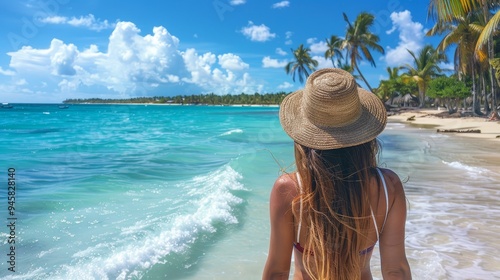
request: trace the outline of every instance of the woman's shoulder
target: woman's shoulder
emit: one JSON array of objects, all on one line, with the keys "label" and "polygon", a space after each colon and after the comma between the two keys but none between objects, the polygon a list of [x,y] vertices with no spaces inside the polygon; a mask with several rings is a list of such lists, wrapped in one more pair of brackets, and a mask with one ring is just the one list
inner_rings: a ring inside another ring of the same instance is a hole
[{"label": "woman's shoulder", "polygon": [[378,168],[381,172],[388,187],[396,188],[402,186],[402,185],[401,181],[399,177],[393,170],[385,168]]},{"label": "woman's shoulder", "polygon": [[405,196],[404,191],[403,185],[400,178],[393,170],[385,168],[377,168],[382,172],[387,189],[388,195],[394,199],[391,200],[393,200],[401,196],[403,197]]},{"label": "woman's shoulder", "polygon": [[278,199],[286,203],[291,203],[298,193],[298,188],[297,177],[295,173],[285,173],[278,177],[275,182],[271,194],[271,198]]}]

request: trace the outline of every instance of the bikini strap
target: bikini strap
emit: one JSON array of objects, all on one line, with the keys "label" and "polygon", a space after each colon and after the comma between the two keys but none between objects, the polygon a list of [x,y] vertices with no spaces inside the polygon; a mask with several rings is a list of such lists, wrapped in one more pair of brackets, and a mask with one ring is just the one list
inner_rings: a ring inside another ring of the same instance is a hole
[{"label": "bikini strap", "polygon": [[[378,167],[377,169],[376,169],[381,179],[384,189],[386,204],[386,212],[383,225],[381,231],[383,231],[388,215],[389,208],[388,193],[386,182],[384,177],[382,173]],[[373,211],[372,214],[373,216]]]},{"label": "bikini strap", "polygon": [[371,217],[372,215],[373,222],[376,230],[377,240],[379,240],[379,232],[378,227],[374,213],[370,204]]},{"label": "bikini strap", "polygon": [[[302,212],[302,206],[303,202],[302,201],[302,197],[300,197],[299,204],[299,222],[298,226],[297,235],[296,240],[297,238],[297,243],[299,243],[300,232],[301,230]],[[296,173],[299,189],[300,194],[302,194],[302,191],[301,178],[298,172]]]}]

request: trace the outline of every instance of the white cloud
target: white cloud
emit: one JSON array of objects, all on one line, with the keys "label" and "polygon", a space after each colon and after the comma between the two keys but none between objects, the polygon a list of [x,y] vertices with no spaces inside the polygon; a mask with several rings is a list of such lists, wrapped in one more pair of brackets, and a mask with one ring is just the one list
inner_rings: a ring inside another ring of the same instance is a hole
[{"label": "white cloud", "polygon": [[85,27],[91,30],[100,31],[106,29],[111,29],[115,27],[115,24],[111,24],[106,20],[102,21],[99,19],[95,19],[94,14],[90,14],[86,16],[80,16],[79,18],[73,17],[69,18],[60,16],[51,16],[44,18],[38,20],[43,23],[56,24],[67,24],[76,27]]},{"label": "white cloud", "polygon": [[272,5],[272,8],[276,9],[277,8],[282,8],[287,7],[291,4],[290,3],[289,1],[280,1],[282,2],[278,2]]},{"label": "white cloud", "polygon": [[288,89],[294,86],[294,85],[288,82],[285,82],[281,84],[278,87],[278,89]]},{"label": "white cloud", "polygon": [[322,56],[312,56],[312,59],[316,60],[318,62],[318,66],[315,68],[318,69],[329,68],[333,66],[331,61],[330,59],[326,59],[325,60],[324,55],[320,55]]},{"label": "white cloud", "polygon": [[316,42],[316,38],[309,38],[311,39],[307,39],[307,43],[311,46],[309,47],[310,49],[312,54],[320,54],[324,55],[324,53],[329,49],[325,41]]},{"label": "white cloud", "polygon": [[9,69],[5,70],[1,68],[3,67],[0,67],[0,74],[7,76],[11,76],[15,75],[15,72],[11,70],[7,70]]},{"label": "white cloud", "polygon": [[154,27],[152,33],[142,36],[139,29],[132,22],[118,22],[110,36],[106,52],[102,52],[95,44],[85,49],[79,49],[73,44],[54,38],[47,49],[38,49],[26,46],[17,51],[7,53],[11,57],[9,69],[0,68],[0,74],[13,77],[12,81],[16,80],[18,84],[1,85],[5,91],[21,93],[28,89],[31,95],[42,92],[60,101],[79,91],[100,92],[110,98],[122,98],[129,95],[145,96],[156,89],[161,94],[165,94],[165,88],[175,88],[176,94],[193,93],[201,93],[213,91],[218,94],[253,92],[262,88],[261,83],[255,83],[248,73],[238,72],[250,67],[239,56],[229,53],[218,55],[211,53],[198,54],[195,49],[179,50],[179,39],[171,34],[162,26]]},{"label": "white cloud", "polygon": [[262,63],[263,68],[280,68],[285,67],[288,62],[289,61],[284,60],[280,61],[276,59],[272,59],[268,56],[267,56],[263,58]]},{"label": "white cloud", "polygon": [[423,25],[417,22],[413,22],[410,11],[406,10],[398,13],[394,11],[390,16],[393,25],[391,29],[386,32],[389,34],[397,30],[399,33],[399,42],[396,48],[387,47],[387,51],[384,58],[388,66],[399,66],[405,63],[412,63],[412,58],[406,49],[416,52],[422,48],[425,34],[423,30]]},{"label": "white cloud", "polygon": [[243,62],[240,57],[230,53],[226,54],[224,54],[218,56],[219,64],[222,68],[230,70],[241,70],[249,68],[248,64]]},{"label": "white cloud", "polygon": [[276,53],[283,56],[288,54],[286,53],[288,52],[286,52],[280,48],[276,48]]},{"label": "white cloud", "polygon": [[250,20],[247,27],[242,27],[241,31],[244,35],[252,41],[264,42],[269,40],[275,37],[277,35],[275,34],[270,32],[270,28],[266,26],[263,24],[257,26],[252,22]]},{"label": "white cloud", "polygon": [[[217,60],[215,55],[211,53],[207,53],[200,55],[195,51],[197,50],[191,48],[182,54],[187,69],[190,73],[190,77],[184,78],[181,80],[184,82],[192,83],[197,85],[206,91],[210,91],[219,94],[228,94],[246,92],[252,92],[262,87],[260,86],[255,86],[249,74],[245,73],[239,76],[229,69],[225,69],[225,72],[213,67]],[[240,61],[240,57],[235,59],[236,60]],[[228,57],[234,56],[231,53],[231,56],[225,56]]]},{"label": "white cloud", "polygon": [[50,16],[45,18],[39,19],[41,23],[58,24],[62,24],[67,22],[67,17],[57,16]]},{"label": "white cloud", "polygon": [[230,5],[236,6],[237,5],[241,5],[246,3],[246,0],[231,0],[230,3]]}]

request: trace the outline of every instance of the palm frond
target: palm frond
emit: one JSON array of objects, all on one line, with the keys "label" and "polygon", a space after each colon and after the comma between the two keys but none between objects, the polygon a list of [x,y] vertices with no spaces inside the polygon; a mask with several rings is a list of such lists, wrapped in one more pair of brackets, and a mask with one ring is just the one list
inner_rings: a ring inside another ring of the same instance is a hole
[{"label": "palm frond", "polygon": [[484,28],[479,37],[476,44],[476,51],[482,49],[483,47],[487,43],[489,38],[491,38],[500,22],[500,11],[497,11],[495,15],[491,18]]}]

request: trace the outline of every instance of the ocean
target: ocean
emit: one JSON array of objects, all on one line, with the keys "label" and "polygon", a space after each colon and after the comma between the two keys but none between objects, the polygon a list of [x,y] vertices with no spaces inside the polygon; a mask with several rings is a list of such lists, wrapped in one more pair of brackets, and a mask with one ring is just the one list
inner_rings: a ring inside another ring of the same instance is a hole
[{"label": "ocean", "polygon": [[[56,104],[14,104],[13,108],[0,108],[0,218],[4,225],[0,229],[0,279],[260,279],[268,248],[269,236],[268,202],[270,190],[277,176],[294,170],[292,142],[280,127],[277,107],[118,105],[72,105],[62,109]],[[409,126],[390,122],[379,138],[383,147],[380,157],[381,166],[393,169],[404,181],[408,202],[408,215],[406,248],[414,279],[500,279],[500,167],[498,143],[437,133],[431,128]],[[379,257],[376,251],[372,260],[374,279],[381,279]]]}]

